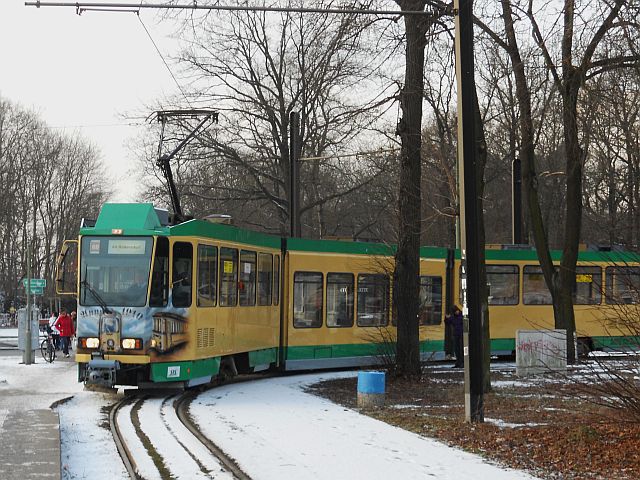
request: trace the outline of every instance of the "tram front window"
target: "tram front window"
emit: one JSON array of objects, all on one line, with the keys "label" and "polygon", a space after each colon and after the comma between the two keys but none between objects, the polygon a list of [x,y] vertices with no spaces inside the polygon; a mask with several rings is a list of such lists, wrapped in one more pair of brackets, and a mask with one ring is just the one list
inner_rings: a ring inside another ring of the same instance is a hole
[{"label": "tram front window", "polygon": [[[118,306],[146,306],[153,240],[149,237],[83,237],[81,246],[80,279],[80,294],[79,303],[84,306],[99,306],[101,298],[107,305]],[[91,293],[91,287],[98,295],[100,299]]]}]

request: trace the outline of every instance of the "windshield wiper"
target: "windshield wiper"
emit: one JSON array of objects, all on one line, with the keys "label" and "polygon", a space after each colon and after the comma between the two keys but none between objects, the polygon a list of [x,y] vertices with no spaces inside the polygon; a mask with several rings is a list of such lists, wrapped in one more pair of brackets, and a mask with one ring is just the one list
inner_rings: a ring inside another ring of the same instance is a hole
[{"label": "windshield wiper", "polygon": [[113,313],[111,309],[109,309],[106,303],[102,298],[95,290],[86,280],[81,280],[80,284],[85,286],[90,292],[99,305],[102,309],[104,314],[109,314]]}]

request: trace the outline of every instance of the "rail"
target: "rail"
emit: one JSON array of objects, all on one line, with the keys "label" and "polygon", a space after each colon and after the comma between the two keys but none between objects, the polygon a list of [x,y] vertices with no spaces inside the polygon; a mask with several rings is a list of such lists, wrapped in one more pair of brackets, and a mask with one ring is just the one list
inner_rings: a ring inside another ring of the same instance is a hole
[{"label": "rail", "polygon": [[240,467],[234,459],[228,455],[201,432],[197,426],[193,423],[188,412],[188,408],[195,395],[193,391],[187,391],[178,397],[174,403],[174,408],[179,419],[182,423],[211,453],[217,459],[229,470],[236,479],[241,480],[251,480],[251,477],[244,473]]},{"label": "rail", "polygon": [[120,408],[132,401],[131,397],[126,397],[113,405],[109,413],[109,423],[111,432],[119,454],[129,475],[132,480],[137,480],[140,478],[137,472],[135,461],[122,436],[117,420],[117,414]]}]

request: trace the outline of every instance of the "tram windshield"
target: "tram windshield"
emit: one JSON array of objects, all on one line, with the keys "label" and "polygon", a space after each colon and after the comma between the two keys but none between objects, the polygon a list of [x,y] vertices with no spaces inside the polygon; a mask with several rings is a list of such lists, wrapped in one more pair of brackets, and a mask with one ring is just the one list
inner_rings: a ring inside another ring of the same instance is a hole
[{"label": "tram windshield", "polygon": [[[86,236],[82,238],[81,248],[80,279],[80,294],[79,303],[84,306],[99,306],[101,298],[107,305],[116,306],[146,306],[153,240],[151,237],[96,237]],[[91,288],[97,293],[98,298],[92,293]]]}]

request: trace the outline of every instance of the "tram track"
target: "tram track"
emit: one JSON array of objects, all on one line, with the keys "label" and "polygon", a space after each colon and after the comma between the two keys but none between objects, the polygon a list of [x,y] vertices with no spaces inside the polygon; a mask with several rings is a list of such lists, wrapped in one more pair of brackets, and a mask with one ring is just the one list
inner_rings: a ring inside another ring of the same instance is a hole
[{"label": "tram track", "polygon": [[152,395],[141,393],[120,400],[112,407],[109,417],[110,428],[117,448],[130,478],[137,480],[168,479],[194,479],[203,478],[251,480],[241,469],[237,463],[202,433],[188,413],[189,404],[197,394],[189,391],[178,394]]},{"label": "tram track", "polygon": [[188,406],[196,395],[190,392],[187,392],[174,401],[174,405],[177,416],[185,427],[189,430],[191,434],[199,440],[233,475],[238,480],[251,480],[251,478],[243,472],[235,460],[227,454],[201,432],[188,413]]},{"label": "tram track", "polygon": [[136,469],[135,459],[127,447],[117,421],[117,415],[119,411],[123,406],[132,400],[129,398],[124,398],[112,406],[109,413],[109,423],[111,432],[119,454],[129,475],[132,480],[139,480]]}]

